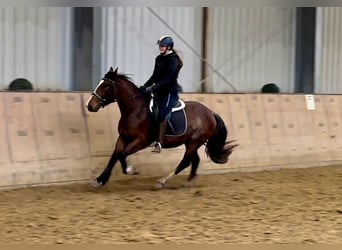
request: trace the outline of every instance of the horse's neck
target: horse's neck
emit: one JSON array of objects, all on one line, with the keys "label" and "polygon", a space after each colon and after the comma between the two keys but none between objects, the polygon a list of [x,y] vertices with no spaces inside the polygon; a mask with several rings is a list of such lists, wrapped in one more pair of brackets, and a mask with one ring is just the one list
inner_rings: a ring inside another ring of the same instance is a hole
[{"label": "horse's neck", "polygon": [[116,93],[118,97],[117,99],[118,105],[121,115],[121,117],[129,117],[132,115],[139,117],[139,112],[148,112],[148,105],[145,99],[142,95],[142,94],[136,86],[131,82],[126,79],[122,79],[118,78],[120,79],[115,79],[118,85],[118,93]]},{"label": "horse's neck", "polygon": [[118,102],[119,109],[122,117],[128,117],[132,115],[140,114],[143,112],[148,112],[148,107],[147,103],[144,98],[142,98],[141,94],[134,91],[128,91]]}]

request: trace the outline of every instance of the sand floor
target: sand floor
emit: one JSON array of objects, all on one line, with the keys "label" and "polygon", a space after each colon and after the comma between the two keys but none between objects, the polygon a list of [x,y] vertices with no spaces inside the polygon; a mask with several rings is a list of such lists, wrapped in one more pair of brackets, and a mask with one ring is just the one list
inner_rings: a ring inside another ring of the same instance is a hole
[{"label": "sand floor", "polygon": [[186,176],[177,176],[168,183],[167,187],[161,190],[154,190],[154,184],[157,178],[144,178],[137,176],[124,180],[111,180],[108,185],[99,189],[94,189],[88,184],[27,188],[0,192],[0,243],[26,243],[30,242],[47,243],[167,243],[171,242],[186,243],[342,243],[342,166],[304,168],[250,173],[230,173],[218,175],[200,175],[191,186],[186,185]]}]

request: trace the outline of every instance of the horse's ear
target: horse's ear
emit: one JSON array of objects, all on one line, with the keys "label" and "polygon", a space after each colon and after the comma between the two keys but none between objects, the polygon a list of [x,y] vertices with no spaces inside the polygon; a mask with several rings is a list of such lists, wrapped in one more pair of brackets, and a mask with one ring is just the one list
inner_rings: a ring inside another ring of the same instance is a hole
[{"label": "horse's ear", "polygon": [[113,70],[113,67],[110,67],[109,72],[112,72],[116,74],[118,73],[118,67],[115,68],[115,70]]}]

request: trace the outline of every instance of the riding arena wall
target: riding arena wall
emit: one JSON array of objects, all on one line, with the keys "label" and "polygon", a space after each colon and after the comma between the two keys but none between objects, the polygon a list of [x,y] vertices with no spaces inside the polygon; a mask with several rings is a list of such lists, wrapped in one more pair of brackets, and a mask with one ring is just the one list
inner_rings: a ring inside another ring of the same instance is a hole
[{"label": "riding arena wall", "polygon": [[[71,183],[88,181],[96,177],[104,168],[114,148],[117,135],[117,128],[120,114],[117,104],[112,104],[96,113],[91,113],[86,110],[85,105],[90,93],[78,92],[0,92],[0,189],[28,186]],[[199,169],[199,174],[223,173],[233,171],[255,171],[330,165],[342,163],[342,95],[265,94],[211,94],[181,93],[181,99],[185,101],[194,100],[203,103],[221,116],[224,120],[229,132],[229,139],[240,145],[236,147],[227,164],[215,164],[206,156],[204,147],[200,148],[201,163]],[[181,146],[177,148],[164,150],[161,154],[152,154],[149,147],[127,158],[128,164],[138,168],[141,177],[150,177],[159,176],[174,169],[182,158],[185,147]],[[112,174],[113,179],[133,178],[122,174],[120,165],[118,162]]]}]

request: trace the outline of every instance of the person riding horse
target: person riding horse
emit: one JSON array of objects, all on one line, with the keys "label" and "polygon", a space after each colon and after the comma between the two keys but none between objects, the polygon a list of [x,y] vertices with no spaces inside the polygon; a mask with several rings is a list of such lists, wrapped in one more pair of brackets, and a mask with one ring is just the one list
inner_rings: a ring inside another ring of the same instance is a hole
[{"label": "person riding horse", "polygon": [[[116,102],[121,115],[118,124],[117,130],[119,134],[116,140],[113,152],[106,166],[102,172],[93,182],[93,187],[104,186],[110,178],[113,168],[118,160],[121,164],[123,174],[134,174],[138,172],[133,168],[128,166],[126,161],[127,157],[147,147],[152,143],[155,137],[152,130],[154,126],[151,122],[153,116],[150,111],[150,98],[147,98],[137,86],[131,81],[127,75],[118,73],[118,68],[113,69],[111,66],[109,71],[103,76],[96,87],[91,93],[86,105],[89,112],[96,112],[110,104]],[[205,146],[205,151],[208,157],[215,163],[220,164],[224,164],[228,162],[230,156],[237,145],[232,144],[233,141],[228,140],[229,131],[220,115],[201,103],[196,101],[185,101],[185,107],[184,108],[186,128],[182,134],[175,136],[166,136],[163,138],[164,148],[174,148],[183,145],[185,146],[185,151],[182,159],[174,170],[169,173],[158,180],[156,184],[157,188],[164,187],[166,183],[169,179],[183,171],[187,167],[192,166],[187,181],[192,181],[197,175],[197,171],[200,161],[198,150],[201,146]],[[101,126],[102,122],[97,125]]]},{"label": "person riding horse", "polygon": [[158,107],[157,121],[159,124],[157,133],[158,137],[153,148],[152,152],[157,153],[161,153],[167,122],[170,117],[172,109],[178,101],[179,97],[178,92],[179,92],[178,77],[180,70],[184,64],[177,53],[174,49],[174,43],[172,37],[168,36],[162,36],[157,42],[160,54],[155,59],[155,63],[152,75],[150,77],[143,86],[139,87],[149,94],[153,93],[154,100]]}]

